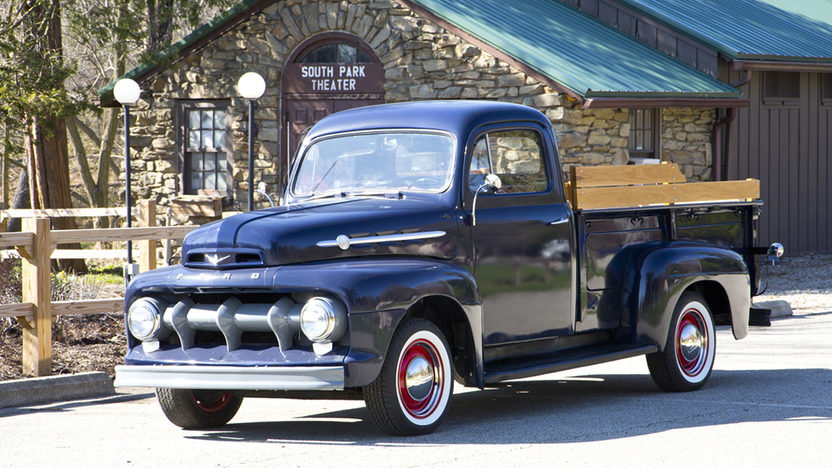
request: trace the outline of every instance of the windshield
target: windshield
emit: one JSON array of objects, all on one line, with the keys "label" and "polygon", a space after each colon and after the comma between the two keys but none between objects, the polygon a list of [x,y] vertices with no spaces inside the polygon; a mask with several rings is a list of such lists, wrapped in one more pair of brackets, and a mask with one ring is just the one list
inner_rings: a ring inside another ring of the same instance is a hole
[{"label": "windshield", "polygon": [[382,193],[405,191],[442,192],[450,185],[454,167],[454,139],[447,134],[392,131],[346,135],[322,140],[311,145],[304,154],[292,188],[293,195],[299,197],[318,197],[339,194]]}]

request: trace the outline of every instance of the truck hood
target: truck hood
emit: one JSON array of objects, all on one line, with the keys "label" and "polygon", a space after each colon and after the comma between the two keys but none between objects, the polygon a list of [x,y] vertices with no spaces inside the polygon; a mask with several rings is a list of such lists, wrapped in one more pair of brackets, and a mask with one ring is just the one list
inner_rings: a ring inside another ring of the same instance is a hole
[{"label": "truck hood", "polygon": [[245,213],[202,226],[188,234],[184,240],[182,250],[183,264],[190,267],[220,269],[281,265],[350,257],[390,255],[424,256],[448,259],[456,254],[458,247],[458,225],[450,211],[429,200],[413,198],[401,199],[360,197],[362,198],[329,199],[285,206]]}]

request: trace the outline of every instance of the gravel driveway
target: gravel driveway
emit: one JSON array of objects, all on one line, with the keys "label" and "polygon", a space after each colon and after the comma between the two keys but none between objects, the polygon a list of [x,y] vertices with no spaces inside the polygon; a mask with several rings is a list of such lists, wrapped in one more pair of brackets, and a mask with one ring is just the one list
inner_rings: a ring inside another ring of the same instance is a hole
[{"label": "gravel driveway", "polygon": [[787,256],[781,259],[780,265],[772,267],[763,267],[768,269],[768,275],[764,269],[763,285],[768,277],[768,286],[764,294],[755,298],[755,302],[761,301],[784,300],[790,304],[795,314],[808,314],[832,311],[832,253],[811,253],[795,256]]}]

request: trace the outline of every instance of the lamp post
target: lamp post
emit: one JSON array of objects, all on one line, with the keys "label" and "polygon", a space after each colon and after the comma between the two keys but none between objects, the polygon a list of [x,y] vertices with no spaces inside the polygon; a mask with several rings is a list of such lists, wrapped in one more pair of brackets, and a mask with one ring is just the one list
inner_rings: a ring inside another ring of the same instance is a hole
[{"label": "lamp post", "polygon": [[[132,79],[126,78],[120,80],[116,83],[113,91],[115,99],[122,105],[124,113],[125,166],[125,201],[127,213],[126,216],[126,224],[128,228],[132,227],[131,176],[130,153],[129,107],[135,105],[139,99],[141,92],[139,85]],[[135,274],[132,253],[132,241],[127,240],[127,264],[125,270],[125,278],[128,282]]]},{"label": "lamp post", "polygon": [[253,175],[254,167],[254,111],[255,101],[264,95],[266,85],[262,76],[255,72],[247,72],[240,77],[237,84],[237,91],[248,103],[248,163],[249,167],[248,178],[248,211],[253,211],[254,189]]}]

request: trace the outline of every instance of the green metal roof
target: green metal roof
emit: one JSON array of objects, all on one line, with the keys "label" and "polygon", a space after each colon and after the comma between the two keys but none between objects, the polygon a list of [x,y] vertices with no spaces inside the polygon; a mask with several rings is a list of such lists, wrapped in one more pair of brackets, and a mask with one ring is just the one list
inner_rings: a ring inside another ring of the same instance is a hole
[{"label": "green metal roof", "polygon": [[624,4],[716,49],[720,52],[734,59],[832,62],[832,1],[828,0],[619,0]]},{"label": "green metal roof", "polygon": [[510,2],[503,0],[410,0],[415,4],[586,98],[607,97],[640,98],[736,98],[741,95],[738,90],[642,43],[586,15],[555,0],[525,0],[521,2]]}]

